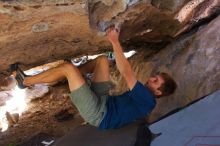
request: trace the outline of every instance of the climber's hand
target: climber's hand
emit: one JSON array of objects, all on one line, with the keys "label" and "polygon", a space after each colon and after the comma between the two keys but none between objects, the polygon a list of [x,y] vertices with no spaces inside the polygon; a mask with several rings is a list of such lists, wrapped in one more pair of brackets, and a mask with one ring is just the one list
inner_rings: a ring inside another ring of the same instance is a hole
[{"label": "climber's hand", "polygon": [[106,30],[106,31],[108,39],[111,43],[115,43],[118,42],[119,35],[117,29],[113,28],[115,27],[111,27]]}]

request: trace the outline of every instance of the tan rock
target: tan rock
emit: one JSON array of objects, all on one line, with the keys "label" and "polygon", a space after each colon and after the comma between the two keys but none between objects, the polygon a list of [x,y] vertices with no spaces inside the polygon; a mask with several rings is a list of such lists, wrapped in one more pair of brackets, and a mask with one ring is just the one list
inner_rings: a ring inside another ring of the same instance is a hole
[{"label": "tan rock", "polygon": [[[10,64],[17,62],[23,63],[22,69],[26,69],[61,59],[91,54],[97,54],[105,51],[111,48],[109,43],[104,36],[98,36],[103,29],[110,24],[114,24],[121,30],[120,37],[121,41],[128,45],[137,45],[141,43],[157,42],[170,41],[174,37],[178,36],[199,23],[203,20],[212,16],[218,13],[220,2],[217,0],[202,1],[194,0],[189,2],[184,0],[151,0],[134,0],[130,1],[124,0],[91,0],[87,1],[83,0],[70,1],[72,0],[58,1],[45,0],[43,1],[9,0],[11,1],[0,1],[0,54],[2,54],[0,58],[1,66],[0,79],[9,75],[7,70]],[[180,20],[179,18],[185,18]]]}]

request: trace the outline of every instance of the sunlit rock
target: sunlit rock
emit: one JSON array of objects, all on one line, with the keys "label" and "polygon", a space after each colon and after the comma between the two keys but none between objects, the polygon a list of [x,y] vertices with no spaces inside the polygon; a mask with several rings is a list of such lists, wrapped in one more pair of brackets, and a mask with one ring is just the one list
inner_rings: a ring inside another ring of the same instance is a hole
[{"label": "sunlit rock", "polygon": [[8,112],[5,113],[6,117],[8,126],[10,127],[17,123],[19,119],[19,114],[17,113],[11,114]]},{"label": "sunlit rock", "polygon": [[28,89],[26,89],[26,100],[27,102],[30,101],[34,100],[38,98],[44,97],[49,91],[49,87],[46,85],[36,85],[32,87],[31,87]]}]

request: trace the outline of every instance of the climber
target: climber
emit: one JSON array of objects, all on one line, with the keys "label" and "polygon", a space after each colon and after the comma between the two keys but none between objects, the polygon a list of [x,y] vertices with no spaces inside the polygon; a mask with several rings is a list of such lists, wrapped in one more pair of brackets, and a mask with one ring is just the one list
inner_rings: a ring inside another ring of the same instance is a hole
[{"label": "climber", "polygon": [[[112,45],[115,56],[116,65],[121,74],[124,78],[130,91],[125,92],[121,95],[115,96],[109,96],[108,93],[111,86],[110,82],[109,63],[106,56],[101,56],[81,66],[76,67],[72,64],[67,62],[55,68],[53,68],[39,74],[32,76],[26,76],[18,66],[12,67],[16,74],[16,79],[20,88],[24,88],[35,84],[44,83],[48,83],[65,79],[67,79],[71,93],[70,94],[70,98],[77,108],[79,112],[86,122],[101,129],[111,129],[118,128],[133,122],[137,119],[143,118],[149,114],[152,111],[156,104],[155,98],[158,98],[172,94],[176,88],[176,83],[167,73],[161,73],[151,77],[143,84],[137,80],[129,62],[124,55],[118,38],[119,34],[115,28],[111,27],[106,31],[108,39]],[[89,87],[82,76],[88,73],[93,73],[91,86]]]}]

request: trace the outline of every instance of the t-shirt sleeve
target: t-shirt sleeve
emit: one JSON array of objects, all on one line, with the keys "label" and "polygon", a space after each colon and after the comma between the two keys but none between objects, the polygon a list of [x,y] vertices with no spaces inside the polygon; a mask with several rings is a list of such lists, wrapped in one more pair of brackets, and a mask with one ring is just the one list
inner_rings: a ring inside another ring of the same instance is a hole
[{"label": "t-shirt sleeve", "polygon": [[153,109],[154,108],[156,103],[155,98],[155,97],[151,91],[141,83],[138,80],[132,90],[129,91],[129,95],[132,99],[135,102],[139,105],[142,105],[146,106],[146,105],[151,109]]}]

